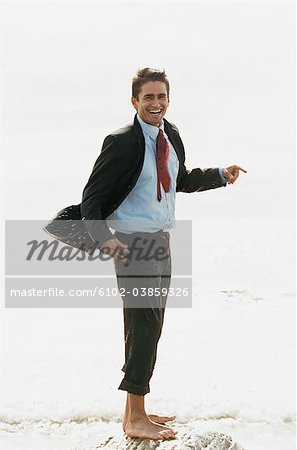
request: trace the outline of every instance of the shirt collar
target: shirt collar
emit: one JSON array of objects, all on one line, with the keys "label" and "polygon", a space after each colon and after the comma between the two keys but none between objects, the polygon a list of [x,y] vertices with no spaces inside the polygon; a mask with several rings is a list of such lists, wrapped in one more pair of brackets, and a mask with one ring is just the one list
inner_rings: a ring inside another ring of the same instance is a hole
[{"label": "shirt collar", "polygon": [[137,119],[140,124],[141,127],[144,134],[148,135],[150,137],[155,141],[156,141],[159,131],[160,128],[164,133],[164,123],[163,118],[160,125],[160,127],[157,127],[146,123],[142,120],[138,114],[137,115]]}]

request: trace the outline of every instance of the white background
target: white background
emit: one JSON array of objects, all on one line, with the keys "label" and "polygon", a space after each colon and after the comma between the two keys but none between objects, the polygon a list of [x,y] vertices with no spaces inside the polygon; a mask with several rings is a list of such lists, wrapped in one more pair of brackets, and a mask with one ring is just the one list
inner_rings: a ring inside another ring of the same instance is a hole
[{"label": "white background", "polygon": [[[5,219],[48,219],[65,206],[78,203],[105,135],[133,120],[134,111],[130,102],[132,77],[138,68],[146,66],[165,68],[171,84],[170,103],[166,118],[178,125],[186,149],[187,167],[214,167],[238,164],[247,169],[235,185],[209,192],[177,195],[176,219],[193,219],[193,251],[194,305],[191,311],[168,311],[150,395],[152,408],[177,413],[179,420],[215,419],[211,429],[221,429],[220,417],[227,417],[223,428],[251,450],[293,448],[294,388],[294,280],[295,118],[295,6],[293,2],[215,2],[165,3],[38,2],[1,2],[2,50],[2,177],[4,196],[2,215]],[[71,417],[107,417],[120,421],[125,396],[117,390],[123,355],[121,312],[112,310],[6,310],[2,307],[3,410],[0,414],[6,430],[14,420],[60,420]],[[13,435],[4,435],[6,448],[16,445],[20,430]],[[28,427],[28,448],[34,448],[34,440]]]}]

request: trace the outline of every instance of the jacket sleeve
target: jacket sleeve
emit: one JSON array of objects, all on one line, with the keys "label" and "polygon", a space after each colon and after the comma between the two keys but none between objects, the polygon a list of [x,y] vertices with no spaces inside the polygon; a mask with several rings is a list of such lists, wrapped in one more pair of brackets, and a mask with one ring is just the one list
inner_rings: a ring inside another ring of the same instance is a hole
[{"label": "jacket sleeve", "polygon": [[110,200],[111,195],[116,185],[118,179],[121,175],[121,169],[124,165],[119,165],[120,150],[115,136],[110,135],[105,138],[103,143],[101,152],[96,161],[88,181],[83,191],[81,206],[81,215],[84,220],[85,225],[90,235],[100,246],[105,242],[114,237],[107,225],[103,217],[103,212]]},{"label": "jacket sleeve", "polygon": [[180,150],[180,165],[178,174],[176,191],[189,193],[194,192],[199,192],[225,186],[223,182],[219,173],[219,168],[211,168],[205,169],[195,168],[191,170],[187,170],[185,163],[185,152],[182,140],[181,139],[179,133],[175,133],[175,136],[178,141],[179,145],[178,146]]}]

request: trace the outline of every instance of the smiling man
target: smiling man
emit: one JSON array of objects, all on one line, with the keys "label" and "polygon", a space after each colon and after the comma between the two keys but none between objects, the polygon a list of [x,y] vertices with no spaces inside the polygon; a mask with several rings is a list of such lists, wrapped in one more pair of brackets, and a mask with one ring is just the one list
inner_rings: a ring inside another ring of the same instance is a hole
[{"label": "smiling man", "polygon": [[149,81],[142,86],[141,92],[136,91],[133,94],[131,101],[139,116],[144,122],[155,127],[160,127],[161,121],[165,115],[169,104],[169,84],[164,82],[158,81]]},{"label": "smiling man", "polygon": [[[157,69],[145,68],[138,71],[132,82],[132,104],[136,111],[133,123],[112,133],[105,138],[102,149],[84,191],[81,206],[81,216],[91,222],[89,232],[95,241],[99,242],[101,251],[110,255],[114,258],[118,286],[121,293],[131,292],[135,287],[143,294],[135,297],[123,294],[123,301],[125,344],[125,363],[123,367],[124,377],[118,388],[127,392],[126,407],[122,428],[129,437],[153,439],[174,439],[177,433],[165,423],[174,419],[174,416],[148,415],[145,410],[144,397],[150,390],[149,384],[155,366],[158,342],[162,331],[167,294],[170,284],[171,266],[169,236],[175,220],[175,199],[177,191],[187,193],[214,189],[234,183],[243,169],[235,164],[226,168],[199,169],[187,170],[185,166],[185,151],[177,127],[164,118],[169,104],[169,83],[165,72]],[[140,261],[134,258],[132,249],[141,242],[146,246],[151,239],[164,249],[167,258],[156,259],[148,258]],[[136,267],[141,276],[135,278],[131,277],[131,269]],[[148,289],[154,289],[155,296],[148,295]],[[110,227],[115,230],[114,234],[110,231]]]}]

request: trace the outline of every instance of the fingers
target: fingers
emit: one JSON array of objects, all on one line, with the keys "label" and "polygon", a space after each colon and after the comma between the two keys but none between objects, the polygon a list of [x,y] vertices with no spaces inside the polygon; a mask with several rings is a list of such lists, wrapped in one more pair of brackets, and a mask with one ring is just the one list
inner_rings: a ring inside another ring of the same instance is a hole
[{"label": "fingers", "polygon": [[243,168],[239,166],[235,165],[234,165],[227,168],[229,174],[228,181],[229,184],[234,184],[237,179],[239,176],[239,172],[241,171],[245,173],[247,173],[247,171]]},{"label": "fingers", "polygon": [[108,241],[108,245],[107,245],[101,249],[101,253],[107,254],[116,260],[124,263],[125,262],[127,261],[126,256],[129,254],[128,245],[123,243],[116,239],[115,239]]},{"label": "fingers", "polygon": [[127,261],[126,257],[129,253],[128,249],[120,247],[121,248],[116,248],[115,251],[110,253],[110,257],[111,255],[115,260],[120,261],[124,263]]},{"label": "fingers", "polygon": [[235,168],[233,172],[233,182],[232,180],[233,184],[237,179],[239,175],[239,169],[236,165]]}]

